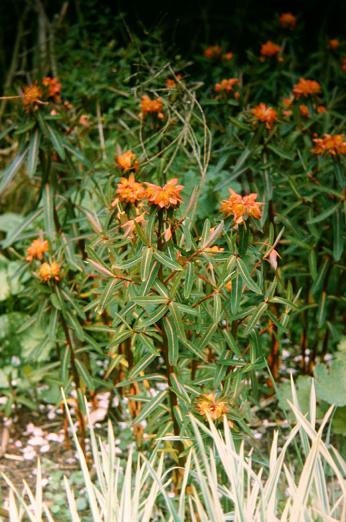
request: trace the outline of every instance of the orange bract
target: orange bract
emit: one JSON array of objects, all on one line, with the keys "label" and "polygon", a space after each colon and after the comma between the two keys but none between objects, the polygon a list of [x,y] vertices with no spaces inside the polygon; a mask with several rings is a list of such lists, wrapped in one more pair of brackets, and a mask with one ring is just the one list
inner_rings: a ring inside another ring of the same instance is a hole
[{"label": "orange bract", "polygon": [[220,58],[222,54],[222,49],[220,46],[216,45],[212,46],[209,46],[209,47],[205,49],[203,53],[206,58]]},{"label": "orange bract", "polygon": [[32,84],[34,85],[29,85],[23,88],[23,104],[25,108],[29,108],[31,105],[34,106],[38,104],[41,100],[43,94],[41,88],[36,84]]},{"label": "orange bract", "polygon": [[139,163],[135,154],[131,151],[127,151],[122,154],[116,156],[115,161],[118,166],[123,172],[127,172],[131,170],[137,171],[139,166]]},{"label": "orange bract", "polygon": [[233,59],[233,53],[231,52],[227,52],[223,54],[222,57],[223,60],[229,61]]},{"label": "orange bract", "polygon": [[260,219],[261,215],[261,207],[262,203],[256,201],[258,195],[255,192],[245,196],[242,196],[231,189],[229,189],[230,195],[227,199],[221,202],[220,210],[226,217],[233,216],[236,224],[240,224],[244,223],[245,217],[252,217],[256,219]]},{"label": "orange bract", "polygon": [[316,138],[313,140],[315,144],[314,148],[312,150],[313,153],[319,155],[325,154],[329,155],[334,156],[341,154],[346,154],[346,143],[345,138],[343,134],[339,134],[335,135],[326,134],[321,138]]},{"label": "orange bract", "polygon": [[235,78],[232,78],[228,79],[224,79],[220,81],[222,82],[216,83],[214,88],[216,92],[224,92],[229,93],[233,90],[233,86],[239,84],[239,79]]},{"label": "orange bract", "polygon": [[299,111],[302,117],[308,118],[310,116],[310,112],[308,106],[304,104],[300,104],[302,105],[299,105]]},{"label": "orange bract", "polygon": [[128,203],[135,203],[145,198],[146,191],[142,183],[136,181],[134,175],[132,174],[127,178],[121,178],[118,184],[116,193],[120,201]]},{"label": "orange bract", "polygon": [[277,111],[272,108],[268,106],[265,103],[261,103],[255,107],[251,110],[251,114],[258,120],[264,123],[265,123],[266,128],[270,129],[272,128],[274,123],[277,119]]},{"label": "orange bract", "polygon": [[337,39],[330,39],[328,42],[328,48],[332,50],[334,50],[338,49],[340,45],[340,41]]},{"label": "orange bract", "polygon": [[166,79],[166,87],[169,89],[175,89],[177,85],[177,81],[179,81],[182,79],[182,75],[181,74],[177,74],[176,76],[176,80],[171,78]]},{"label": "orange bract", "polygon": [[289,12],[285,13],[282,13],[279,18],[280,25],[284,28],[292,30],[295,29],[295,28],[297,24],[297,20],[296,16]]},{"label": "orange bract", "polygon": [[146,195],[148,199],[148,202],[161,208],[169,208],[178,206],[182,201],[180,193],[184,187],[182,185],[178,185],[178,178],[173,178],[166,183],[163,187],[153,184],[147,182],[147,188]]},{"label": "orange bract", "polygon": [[48,88],[48,97],[54,98],[55,102],[60,100],[61,90],[61,82],[57,79],[59,78],[51,77],[47,77],[43,78],[42,83],[44,86]]},{"label": "orange bract", "polygon": [[302,78],[300,78],[299,82],[296,83],[293,88],[293,93],[296,98],[305,97],[306,97],[310,95],[316,95],[320,93],[321,92],[321,88],[320,84],[316,81]]},{"label": "orange bract", "polygon": [[156,114],[159,119],[163,119],[164,118],[163,109],[163,104],[161,98],[156,98],[155,100],[151,100],[148,96],[143,96],[141,100],[141,117],[143,118],[148,114]]},{"label": "orange bract", "polygon": [[262,56],[271,57],[276,56],[281,52],[282,48],[278,45],[269,40],[265,43],[261,45],[260,53]]},{"label": "orange bract", "polygon": [[53,261],[52,263],[44,263],[40,266],[38,274],[41,280],[45,282],[47,282],[52,279],[59,281],[60,267],[60,266],[57,262]]},{"label": "orange bract", "polygon": [[229,409],[225,401],[220,399],[216,398],[215,393],[205,394],[200,396],[197,403],[197,409],[200,415],[207,417],[209,415],[213,421],[217,420],[221,418],[228,413]]},{"label": "orange bract", "polygon": [[27,255],[26,260],[30,262],[34,259],[38,259],[41,260],[46,252],[48,251],[48,242],[49,241],[40,239],[35,239],[27,249]]}]

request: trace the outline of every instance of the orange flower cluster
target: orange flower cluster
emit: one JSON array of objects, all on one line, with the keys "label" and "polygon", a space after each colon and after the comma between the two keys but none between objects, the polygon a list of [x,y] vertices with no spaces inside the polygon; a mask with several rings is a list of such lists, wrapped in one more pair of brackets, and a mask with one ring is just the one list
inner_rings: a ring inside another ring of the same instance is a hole
[{"label": "orange flower cluster", "polygon": [[[224,79],[220,81],[222,82],[216,83],[214,88],[217,93],[223,92],[228,94],[233,91],[234,86],[239,84],[239,79],[235,78],[232,78],[228,79]],[[234,95],[238,94],[240,93],[234,93],[236,94]]]},{"label": "orange flower cluster", "polygon": [[278,55],[281,51],[282,47],[268,40],[266,43],[262,44],[260,51],[261,56],[266,57],[274,57]]},{"label": "orange flower cluster", "polygon": [[135,203],[146,200],[152,205],[156,205],[160,208],[167,208],[177,207],[182,201],[180,193],[184,187],[178,184],[178,180],[175,178],[171,179],[162,187],[158,185],[150,183],[141,183],[136,181],[132,173],[128,178],[121,178],[116,191],[117,199],[112,204],[113,208],[119,199],[122,202],[135,204]]},{"label": "orange flower cluster", "polygon": [[203,54],[206,58],[211,59],[219,59],[229,61],[233,59],[233,54],[234,53],[230,52],[223,53],[221,46],[215,45],[214,46],[210,46],[204,50]]},{"label": "orange flower cluster", "polygon": [[115,161],[117,165],[123,172],[127,172],[132,170],[137,171],[139,167],[139,163],[135,154],[131,151],[128,151],[116,156]]},{"label": "orange flower cluster", "polygon": [[176,77],[176,81],[175,79],[169,78],[166,80],[166,87],[169,89],[175,89],[177,85],[177,79],[179,82],[182,78],[182,76],[181,74],[177,74]]},{"label": "orange flower cluster", "polygon": [[304,104],[300,104],[299,107],[299,109],[300,115],[306,118],[309,118],[310,114],[310,112],[308,106]]},{"label": "orange flower cluster", "polygon": [[36,84],[32,84],[34,85],[29,85],[24,87],[23,92],[23,102],[24,108],[29,109],[31,105],[33,108],[37,108],[37,106],[41,101],[42,96],[43,94],[41,88]]},{"label": "orange flower cluster", "polygon": [[204,252],[206,252],[210,254],[219,253],[223,252],[225,248],[214,245],[215,246],[208,247],[204,249]]},{"label": "orange flower cluster", "polygon": [[48,263],[46,262],[42,264],[41,265],[38,273],[39,277],[43,282],[47,282],[50,280],[54,279],[55,281],[59,281],[60,277],[59,278],[60,272],[60,266],[57,262],[53,261],[52,263]]},{"label": "orange flower cluster", "polygon": [[346,143],[345,138],[343,134],[339,134],[335,135],[326,134],[321,138],[316,138],[313,140],[315,145],[312,151],[315,154],[320,155],[325,154],[329,155],[334,156],[341,154],[343,155],[346,154]]},{"label": "orange flower cluster", "polygon": [[43,86],[47,87],[48,91],[48,97],[53,98],[56,102],[60,101],[61,89],[62,88],[61,83],[58,79],[59,78],[51,77],[44,77],[42,81]]},{"label": "orange flower cluster", "polygon": [[320,85],[317,81],[301,78],[300,79],[293,87],[293,92],[294,96],[298,99],[302,97],[306,97],[312,95],[316,95],[320,93],[321,91],[321,87]]},{"label": "orange flower cluster", "polygon": [[143,96],[141,100],[141,117],[143,118],[148,114],[156,114],[159,120],[164,118],[163,108],[163,104],[161,98],[157,98],[153,100],[152,100],[147,96]]},{"label": "orange flower cluster", "polygon": [[264,103],[260,103],[255,107],[251,110],[251,114],[258,120],[264,123],[267,129],[271,129],[272,128],[274,123],[277,119],[277,111],[272,108],[268,106]]},{"label": "orange flower cluster", "polygon": [[294,30],[297,24],[297,20],[296,16],[289,12],[285,13],[282,13],[279,18],[280,26],[286,29]]},{"label": "orange flower cluster", "polygon": [[27,249],[27,255],[26,260],[29,262],[33,261],[33,259],[37,259],[42,260],[43,257],[46,252],[48,252],[48,242],[47,240],[39,239],[35,239]]},{"label": "orange flower cluster", "polygon": [[221,202],[220,210],[226,217],[233,216],[236,224],[240,224],[244,223],[246,217],[252,217],[256,219],[261,219],[261,207],[262,203],[256,201],[258,195],[255,192],[245,196],[242,196],[231,189],[229,189],[230,195],[227,199]]},{"label": "orange flower cluster", "polygon": [[183,185],[178,185],[178,178],[173,178],[168,181],[163,187],[153,184],[149,183],[146,184],[147,186],[146,196],[150,204],[158,206],[160,208],[169,208],[178,206],[182,201],[180,193],[183,189]]},{"label": "orange flower cluster", "polygon": [[220,46],[216,45],[212,46],[209,46],[209,47],[205,49],[203,53],[205,57],[211,59],[216,58],[220,58],[222,54],[222,49]]},{"label": "orange flower cluster", "polygon": [[223,400],[216,398],[215,393],[205,394],[200,396],[197,403],[197,409],[200,415],[207,417],[208,415],[213,421],[217,420],[221,418],[228,413],[229,409],[227,403]]},{"label": "orange flower cluster", "polygon": [[[142,183],[136,181],[134,175],[135,174],[130,174],[129,178],[121,178],[116,191],[118,198],[121,202],[130,203],[136,203],[142,200],[146,197],[146,192],[145,188]],[[113,202],[111,206],[115,206],[115,202]]]},{"label": "orange flower cluster", "polygon": [[338,49],[340,45],[340,41],[337,39],[330,39],[328,42],[328,48],[332,50],[336,50]]}]

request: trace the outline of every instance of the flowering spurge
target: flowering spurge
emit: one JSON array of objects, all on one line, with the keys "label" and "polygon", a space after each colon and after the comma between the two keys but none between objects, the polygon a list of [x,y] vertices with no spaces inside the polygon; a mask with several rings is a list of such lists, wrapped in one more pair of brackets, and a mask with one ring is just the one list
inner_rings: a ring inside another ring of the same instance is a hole
[{"label": "flowering spurge", "polygon": [[[168,178],[165,183],[141,181],[132,175],[122,179],[115,187],[116,197],[109,210],[114,219],[103,232],[104,239],[95,238],[95,247],[88,249],[90,275],[95,283],[94,290],[103,330],[109,338],[107,375],[112,373],[115,386],[128,396],[131,403],[129,411],[135,427],[147,420],[143,435],[144,439],[154,433],[160,436],[173,435],[178,438],[186,429],[184,420],[191,410],[206,420],[207,413],[219,422],[226,413],[235,430],[245,429],[246,410],[245,391],[241,384],[247,374],[263,363],[265,335],[258,334],[267,322],[271,308],[275,306],[281,322],[286,323],[292,295],[287,296],[284,287],[279,290],[289,301],[282,300],[274,295],[273,277],[279,268],[277,248],[273,237],[261,241],[262,233],[257,230],[263,204],[255,193],[241,195],[232,191],[228,200],[222,201],[221,210],[213,223],[207,219],[200,228],[194,214],[199,202],[195,195],[188,200],[183,186],[177,178]],[[177,443],[176,450],[180,454],[183,449],[181,443]],[[227,219],[222,221],[223,213]]]},{"label": "flowering spurge", "polygon": [[254,124],[256,121],[264,123],[266,128],[271,130],[278,117],[276,110],[269,106],[264,103],[261,103],[256,106],[250,111],[254,118]]}]

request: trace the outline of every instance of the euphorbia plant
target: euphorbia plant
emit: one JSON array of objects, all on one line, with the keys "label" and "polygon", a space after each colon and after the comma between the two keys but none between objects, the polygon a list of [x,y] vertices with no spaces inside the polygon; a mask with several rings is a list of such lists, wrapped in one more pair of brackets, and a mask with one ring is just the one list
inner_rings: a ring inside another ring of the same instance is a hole
[{"label": "euphorbia plant", "polygon": [[[214,224],[205,219],[201,229],[194,216],[198,203],[198,190],[189,198],[184,195],[183,187],[175,177],[162,186],[138,181],[133,170],[117,184],[115,199],[109,206],[108,224],[101,237],[97,235],[93,245],[88,249],[90,268],[99,272],[96,304],[103,326],[90,327],[109,334],[109,365],[105,376],[112,378],[116,388],[125,389],[135,386],[136,393],[130,399],[140,404],[133,424],[148,420],[147,430],[162,436],[173,433],[178,438],[186,428],[185,421],[189,412],[210,413],[216,419],[226,412],[230,420],[237,428],[245,429],[246,404],[245,399],[251,387],[256,391],[257,381],[256,371],[265,365],[265,335],[260,335],[260,328],[271,319],[279,328],[285,328],[291,304],[267,261],[276,247],[272,231],[266,239],[254,223],[261,217],[261,205],[256,194],[242,196],[231,191],[230,197],[220,205],[226,221],[222,221],[220,213]],[[282,307],[280,318],[274,317],[270,310],[273,305]]]}]

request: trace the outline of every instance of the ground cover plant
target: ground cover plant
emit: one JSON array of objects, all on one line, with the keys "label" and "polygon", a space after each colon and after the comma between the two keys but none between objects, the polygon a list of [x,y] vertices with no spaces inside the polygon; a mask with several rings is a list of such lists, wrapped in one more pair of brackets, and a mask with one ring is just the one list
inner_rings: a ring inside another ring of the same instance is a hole
[{"label": "ground cover plant", "polygon": [[[111,19],[90,1],[87,10],[65,4],[52,6],[27,3],[19,18],[16,40],[9,56],[1,98],[0,256],[0,385],[3,426],[0,456],[7,461],[28,461],[50,449],[44,426],[25,429],[31,441],[15,445],[21,417],[55,420],[52,441],[70,445],[69,404],[81,451],[88,461],[87,401],[94,424],[109,418],[121,440],[122,458],[127,459],[129,445],[149,456],[159,441],[175,469],[172,478],[176,494],[184,495],[184,474],[191,464],[188,440],[200,447],[201,428],[211,419],[229,444],[230,430],[235,444],[255,433],[265,441],[265,422],[283,422],[291,387],[288,373],[297,374],[297,392],[303,415],[309,411],[311,377],[315,378],[318,407],[305,431],[311,434],[330,406],[335,406],[329,435],[342,455],[345,451],[345,268],[345,123],[346,43],[341,35],[322,33],[309,54],[301,44],[305,31],[303,15],[277,12],[262,27],[251,48],[234,50],[232,40],[199,42],[189,53],[165,45],[160,26],[143,35],[129,29],[125,16]],[[212,509],[233,511],[242,519],[232,495],[222,506],[215,507],[217,492],[202,488],[189,504],[201,520],[210,520]],[[154,475],[164,472],[160,458],[153,467],[137,472],[151,475],[153,500],[158,493]],[[223,475],[218,462],[212,459],[193,473]],[[75,504],[68,488],[71,513]],[[306,465],[311,461],[304,445]],[[69,11],[76,9],[77,23]],[[173,519],[184,519],[180,511]]]}]

